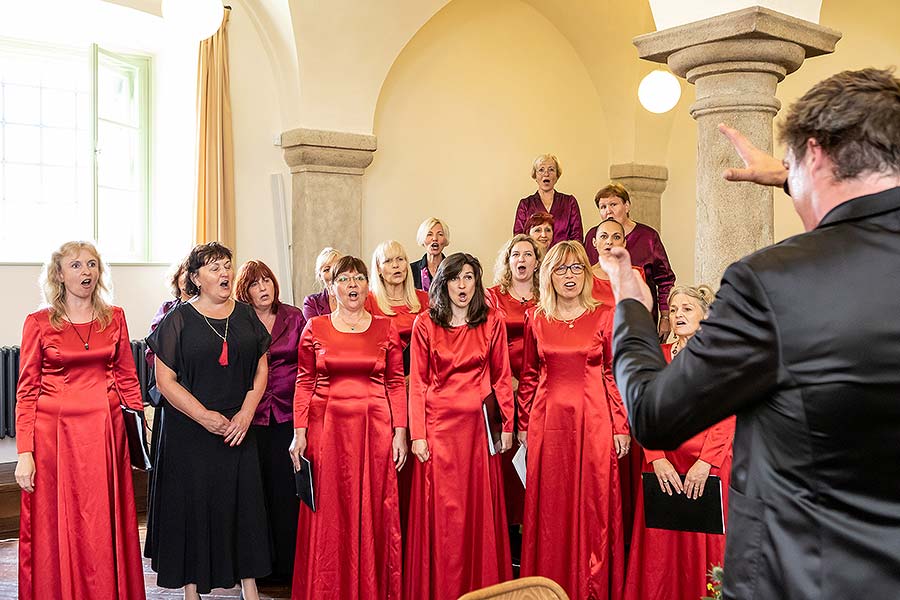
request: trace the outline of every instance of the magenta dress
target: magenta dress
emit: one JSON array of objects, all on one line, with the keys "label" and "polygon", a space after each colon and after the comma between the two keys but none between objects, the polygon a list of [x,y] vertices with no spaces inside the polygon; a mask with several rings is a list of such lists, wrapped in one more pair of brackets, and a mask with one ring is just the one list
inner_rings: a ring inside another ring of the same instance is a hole
[{"label": "magenta dress", "polygon": [[[626,235],[626,248],[630,253],[633,266],[643,269],[646,281],[654,299],[654,306],[653,317],[656,322],[660,313],[666,315],[668,311],[668,296],[675,282],[676,278],[668,259],[667,254],[658,232],[654,229],[642,223],[636,223],[634,229]],[[597,225],[589,230],[584,239],[584,243],[591,265],[596,264],[598,260],[598,253],[592,242],[596,234]]]},{"label": "magenta dress", "polygon": [[[583,237],[583,226],[579,207],[575,197],[558,191],[554,191],[554,199],[549,212],[554,216],[554,229],[553,244],[567,240],[582,242]],[[513,234],[528,233],[525,229],[525,223],[531,215],[540,212],[548,212],[543,204],[537,191],[535,193],[520,200],[517,208],[513,231]]]}]

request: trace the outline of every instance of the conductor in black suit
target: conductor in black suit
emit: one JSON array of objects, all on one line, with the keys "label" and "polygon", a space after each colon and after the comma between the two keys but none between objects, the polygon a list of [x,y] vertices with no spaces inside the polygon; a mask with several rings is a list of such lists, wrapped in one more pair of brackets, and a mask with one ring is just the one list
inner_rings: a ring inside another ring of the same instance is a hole
[{"label": "conductor in black suit", "polygon": [[797,599],[900,598],[900,219],[900,82],[891,71],[867,69],[837,74],[817,84],[791,107],[779,133],[788,151],[782,163],[752,146],[740,133],[723,125],[719,129],[732,141],[747,168],[726,170],[725,179],[785,186],[807,231],[748,256],[727,268],[710,315],[687,348],[667,367],[660,350],[648,290],[633,274],[626,250],[619,249],[603,263],[619,302],[615,315],[614,354],[615,375],[627,406],[633,434],[643,447],[668,450],[729,415],[737,414],[725,564],[724,597],[730,599]]}]

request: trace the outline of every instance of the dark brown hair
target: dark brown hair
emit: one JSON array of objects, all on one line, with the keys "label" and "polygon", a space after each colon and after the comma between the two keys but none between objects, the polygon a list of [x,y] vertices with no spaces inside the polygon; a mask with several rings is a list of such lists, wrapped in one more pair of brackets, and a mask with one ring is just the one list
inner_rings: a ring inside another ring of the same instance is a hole
[{"label": "dark brown hair", "polygon": [[203,266],[220,259],[232,260],[232,251],[227,247],[215,241],[204,244],[200,244],[194,247],[189,254],[185,262],[188,275],[185,286],[185,292],[191,296],[196,296],[201,292],[192,279]]},{"label": "dark brown hair", "polygon": [[360,274],[364,274],[368,280],[368,271],[364,262],[359,258],[349,255],[345,255],[338,260],[334,265],[332,269],[332,282],[335,282],[337,278],[341,273],[355,271]]},{"label": "dark brown hair", "polygon": [[594,201],[596,206],[599,208],[599,201],[604,198],[619,197],[625,204],[629,204],[631,202],[629,193],[623,185],[616,183],[611,183],[600,189],[595,196]]},{"label": "dark brown hair", "polygon": [[269,278],[272,282],[273,288],[273,295],[272,312],[277,312],[278,308],[281,304],[279,299],[280,289],[277,279],[272,271],[264,262],[256,260],[250,260],[241,265],[238,271],[235,283],[235,296],[237,300],[248,304],[252,304],[249,290],[253,283],[263,278]]},{"label": "dark brown hair", "polygon": [[430,304],[429,315],[435,323],[444,328],[449,328],[452,316],[452,302],[449,295],[448,285],[451,280],[459,276],[464,266],[468,265],[472,267],[474,273],[475,287],[472,298],[467,307],[467,323],[469,327],[475,327],[486,321],[489,308],[487,302],[482,280],[483,270],[478,259],[467,253],[454,253],[443,260],[440,265],[429,290],[429,296]]},{"label": "dark brown hair", "polygon": [[179,280],[181,275],[185,273],[187,268],[186,259],[178,263],[176,267],[169,282],[171,292],[176,299],[180,300],[182,296],[182,292],[187,292],[187,290],[181,290]]},{"label": "dark brown hair", "polygon": [[841,72],[818,83],[791,106],[779,129],[779,139],[791,150],[798,161],[805,157],[807,139],[813,138],[834,164],[833,173],[838,181],[857,177],[864,173],[900,174],[900,80],[893,76],[893,69],[868,69]]}]

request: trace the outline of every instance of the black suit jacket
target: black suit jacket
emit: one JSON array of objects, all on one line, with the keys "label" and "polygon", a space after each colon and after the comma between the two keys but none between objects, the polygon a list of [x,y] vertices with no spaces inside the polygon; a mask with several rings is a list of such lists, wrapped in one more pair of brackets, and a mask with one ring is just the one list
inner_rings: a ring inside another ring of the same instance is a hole
[{"label": "black suit jacket", "polygon": [[817,228],[742,259],[728,267],[709,316],[683,352],[667,367],[658,345],[655,325],[642,305],[632,299],[620,302],[615,315],[614,356],[616,377],[628,408],[633,435],[650,449],[670,449],[733,413],[737,415],[726,549],[724,595],[730,599],[797,599],[900,598],[900,187],[879,193],[850,200],[831,210]]},{"label": "black suit jacket", "polygon": [[[412,273],[414,282],[414,286],[416,289],[428,292],[429,290],[422,285],[422,270],[427,268],[427,252],[419,260],[411,262],[410,266]],[[442,253],[442,261],[445,257]]]}]

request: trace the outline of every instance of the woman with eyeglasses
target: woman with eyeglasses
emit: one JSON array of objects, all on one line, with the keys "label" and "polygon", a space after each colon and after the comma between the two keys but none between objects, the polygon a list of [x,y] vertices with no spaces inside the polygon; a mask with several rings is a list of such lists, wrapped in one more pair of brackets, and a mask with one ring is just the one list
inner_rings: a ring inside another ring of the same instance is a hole
[{"label": "woman with eyeglasses", "polygon": [[[725,535],[665,530],[645,527],[643,494],[639,494],[635,513],[634,528],[626,582],[626,600],[694,600],[707,592],[707,575],[713,565],[723,565],[725,553]],[[642,460],[645,472],[653,474],[662,492],[669,494],[683,494],[694,501],[708,491],[710,474],[720,476],[723,512],[727,527],[728,496],[735,425],[735,417],[731,416],[694,436],[673,450],[654,451],[642,449]],[[679,286],[672,289],[668,300],[671,329],[676,337],[675,343],[662,345],[663,356],[670,362],[688,347],[689,341],[700,328],[702,320],[707,317],[715,295],[710,287],[702,285],[697,287]]]},{"label": "woman with eyeglasses", "polygon": [[469,254],[455,253],[443,261],[430,288],[430,310],[418,316],[413,326],[410,385],[410,428],[415,459],[406,550],[404,596],[409,599],[456,600],[461,594],[513,578],[499,455],[491,455],[482,407],[485,401],[497,403],[502,422],[499,451],[509,450],[513,437],[513,404],[505,326],[499,315],[488,307],[481,281],[481,263]]},{"label": "woman with eyeglasses", "polygon": [[564,241],[553,247],[542,262],[540,272],[540,301],[526,316],[523,369],[517,396],[519,411],[519,440],[528,448],[521,576],[546,576],[559,583],[573,600],[621,599],[624,583],[624,546],[617,459],[629,451],[630,440],[625,410],[613,382],[611,342],[607,334],[613,311],[592,298],[587,255],[581,243]]},{"label": "woman with eyeglasses", "polygon": [[291,599],[399,598],[401,591],[402,549],[396,472],[403,467],[407,456],[407,407],[400,338],[391,319],[373,315],[364,308],[368,292],[368,272],[361,259],[347,255],[335,262],[330,290],[337,303],[334,311],[326,316],[315,317],[307,323],[300,341],[294,408],[294,437],[290,450],[295,469],[299,471],[301,454],[312,463],[316,513],[304,504],[300,510]]},{"label": "woman with eyeglasses", "polygon": [[530,216],[536,213],[549,213],[552,218],[551,224],[557,242],[567,240],[581,241],[583,237],[583,226],[579,204],[574,196],[557,191],[555,187],[562,174],[562,168],[556,156],[549,154],[544,154],[535,158],[532,167],[531,176],[538,186],[536,191],[531,195],[521,199],[517,207],[513,230],[513,234],[530,233],[526,222]]}]

